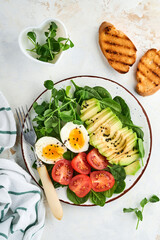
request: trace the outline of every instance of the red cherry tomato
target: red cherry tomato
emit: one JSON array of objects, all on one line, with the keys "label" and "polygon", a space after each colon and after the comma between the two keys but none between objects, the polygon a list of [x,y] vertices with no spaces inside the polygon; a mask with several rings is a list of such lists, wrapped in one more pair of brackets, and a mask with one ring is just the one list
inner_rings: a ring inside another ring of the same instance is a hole
[{"label": "red cherry tomato", "polygon": [[79,174],[75,176],[71,179],[71,180],[69,184],[69,188],[79,197],[83,197],[87,195],[90,192],[91,188],[91,180],[89,176],[83,174]]},{"label": "red cherry tomato", "polygon": [[90,176],[92,184],[92,189],[96,192],[102,192],[108,190],[113,187],[113,186],[115,182],[115,180],[111,173],[110,173],[106,171],[93,171],[95,172],[91,172]]},{"label": "red cherry tomato", "polygon": [[76,157],[75,156],[71,162],[71,166],[72,164],[73,169],[79,173],[84,174],[89,174],[91,171],[91,167],[88,163],[86,159],[87,156],[86,153],[79,153]]},{"label": "red cherry tomato", "polygon": [[51,173],[53,180],[56,180],[54,181],[58,182],[63,185],[68,185],[73,175],[73,169],[71,165],[71,162],[67,160],[63,159],[64,160],[60,160],[56,162],[52,170],[52,173]]},{"label": "red cherry tomato", "polygon": [[98,170],[101,170],[107,167],[108,163],[107,159],[99,153],[97,149],[96,150],[95,148],[91,150],[87,155],[87,160],[90,165],[94,168]]}]

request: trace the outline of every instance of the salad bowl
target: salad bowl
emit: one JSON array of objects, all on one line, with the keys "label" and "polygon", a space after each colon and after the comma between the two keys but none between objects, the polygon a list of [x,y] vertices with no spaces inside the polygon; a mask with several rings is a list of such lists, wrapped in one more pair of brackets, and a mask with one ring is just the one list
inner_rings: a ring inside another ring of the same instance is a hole
[{"label": "salad bowl", "polygon": [[[124,191],[118,194],[113,194],[112,197],[108,198],[106,202],[107,203],[111,202],[116,200],[128,192],[133,188],[140,179],[144,173],[149,161],[151,153],[152,147],[152,134],[150,122],[146,112],[141,104],[133,94],[128,90],[124,87],[118,83],[112,80],[105,78],[96,76],[85,75],[81,76],[76,76],[64,79],[54,84],[57,90],[64,88],[65,90],[67,86],[71,85],[72,78],[78,86],[83,87],[87,85],[91,87],[99,86],[103,87],[109,91],[112,97],[119,96],[123,98],[127,104],[130,110],[131,116],[133,121],[137,126],[141,126],[144,133],[144,140],[143,142],[145,151],[145,155],[143,159],[144,164],[143,164],[138,172],[134,175],[128,175],[125,180],[126,184]],[[37,171],[32,166],[34,155],[32,151],[25,143],[22,136],[21,141],[22,153],[26,166],[30,174],[37,184],[39,184],[39,177]],[[69,204],[76,205],[71,202],[67,197],[66,188],[57,188],[57,192],[60,199],[62,201]],[[43,102],[49,100],[50,94],[48,90],[43,91],[35,100],[39,104]],[[33,103],[29,109],[29,113],[32,119],[36,116],[33,107]],[[84,203],[79,206],[93,206],[95,205],[88,200]]]}]

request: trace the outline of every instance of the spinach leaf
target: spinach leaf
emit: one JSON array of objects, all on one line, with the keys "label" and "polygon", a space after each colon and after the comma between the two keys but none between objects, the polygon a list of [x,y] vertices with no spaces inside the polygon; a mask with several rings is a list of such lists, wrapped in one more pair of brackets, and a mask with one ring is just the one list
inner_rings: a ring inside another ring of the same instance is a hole
[{"label": "spinach leaf", "polygon": [[105,98],[111,98],[112,100],[112,97],[110,93],[104,88],[100,86],[95,86],[97,87],[93,87],[93,88],[99,95],[102,99]]},{"label": "spinach leaf", "polygon": [[75,92],[80,90],[83,89],[83,88],[75,84],[75,83],[72,79],[71,81],[75,88]]},{"label": "spinach leaf", "polygon": [[140,157],[142,161],[142,167],[144,164],[143,165],[143,160],[145,153],[145,152],[142,139],[140,138],[138,138],[138,148]]},{"label": "spinach leaf", "polygon": [[93,204],[101,206],[104,206],[106,201],[106,197],[104,193],[105,192],[96,192],[92,190],[91,189],[90,196],[90,200]]},{"label": "spinach leaf", "polygon": [[66,151],[63,155],[63,158],[67,160],[72,160],[76,155],[77,154],[70,151]]},{"label": "spinach leaf", "polygon": [[118,182],[117,180],[117,185],[115,190],[114,193],[119,194],[119,193],[123,192],[123,191],[125,188],[126,184],[124,180],[119,180]]},{"label": "spinach leaf", "polygon": [[102,109],[106,108],[107,107],[108,107],[115,111],[119,113],[121,112],[121,108],[120,104],[110,98],[103,98],[103,99],[99,101]]},{"label": "spinach leaf", "polygon": [[133,131],[136,132],[138,138],[141,138],[143,141],[144,135],[144,133],[140,127],[133,125],[132,128]]},{"label": "spinach leaf", "polygon": [[117,186],[117,182],[115,182],[114,186],[110,189],[104,192],[104,195],[108,198],[112,197],[113,194]]},{"label": "spinach leaf", "polygon": [[82,198],[79,198],[73,191],[72,192],[68,186],[67,191],[67,196],[69,200],[75,204],[79,205],[80,204],[84,203],[88,200],[89,196],[89,192],[85,197]]},{"label": "spinach leaf", "polygon": [[112,165],[114,166],[110,166],[109,168],[115,180],[118,181],[124,180],[126,178],[126,174],[124,169],[125,168],[119,165]]},{"label": "spinach leaf", "polygon": [[95,97],[96,99],[101,100],[102,99],[98,92],[93,88],[88,86],[85,86],[84,89],[87,93],[88,91],[88,95],[92,95],[94,99]]},{"label": "spinach leaf", "polygon": [[121,114],[125,116],[126,118],[131,119],[130,110],[128,106],[124,100],[124,99],[119,96],[116,96],[113,100],[120,104],[121,108]]}]

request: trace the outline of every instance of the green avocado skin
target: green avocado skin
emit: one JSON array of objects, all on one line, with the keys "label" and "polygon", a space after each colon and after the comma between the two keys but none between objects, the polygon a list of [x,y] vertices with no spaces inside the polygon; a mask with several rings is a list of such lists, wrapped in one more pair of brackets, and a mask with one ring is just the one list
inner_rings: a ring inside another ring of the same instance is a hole
[{"label": "green avocado skin", "polygon": [[124,168],[127,176],[128,175],[135,175],[137,172],[141,167],[139,160],[136,161],[125,167]]}]

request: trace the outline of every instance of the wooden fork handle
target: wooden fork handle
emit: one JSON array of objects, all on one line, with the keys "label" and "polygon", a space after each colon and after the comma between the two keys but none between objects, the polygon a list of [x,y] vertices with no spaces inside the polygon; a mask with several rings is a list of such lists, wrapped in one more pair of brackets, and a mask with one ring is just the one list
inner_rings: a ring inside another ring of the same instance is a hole
[{"label": "wooden fork handle", "polygon": [[55,189],[53,185],[47,170],[46,166],[43,163],[42,166],[41,166],[37,168],[40,178],[41,179],[45,194],[50,208],[54,216],[59,220],[61,220],[63,216],[63,210],[59,199]]}]

